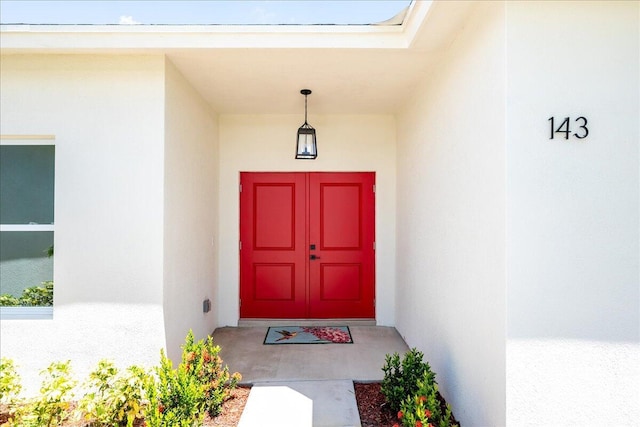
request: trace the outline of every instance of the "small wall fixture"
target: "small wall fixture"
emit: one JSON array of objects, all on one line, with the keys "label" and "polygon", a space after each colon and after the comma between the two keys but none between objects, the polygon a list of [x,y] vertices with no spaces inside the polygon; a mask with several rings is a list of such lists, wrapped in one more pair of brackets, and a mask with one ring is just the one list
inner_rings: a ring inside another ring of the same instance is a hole
[{"label": "small wall fixture", "polygon": [[316,132],[314,128],[307,123],[307,96],[313,92],[308,89],[303,89],[299,92],[305,96],[305,123],[297,130],[297,140],[296,159],[315,159],[317,156],[317,147]]}]

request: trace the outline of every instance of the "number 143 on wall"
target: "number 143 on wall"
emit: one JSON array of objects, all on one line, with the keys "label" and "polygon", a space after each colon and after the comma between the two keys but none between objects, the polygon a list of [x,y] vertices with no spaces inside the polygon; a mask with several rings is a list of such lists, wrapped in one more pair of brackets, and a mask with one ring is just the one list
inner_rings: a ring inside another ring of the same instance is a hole
[{"label": "number 143 on wall", "polygon": [[572,121],[577,127],[576,131],[572,134],[571,122],[572,122],[570,117],[565,117],[561,123],[556,128],[556,122],[555,117],[551,116],[548,120],[550,123],[550,139],[554,139],[556,134],[564,134],[564,139],[567,140],[572,136],[578,139],[583,139],[587,137],[589,133],[587,126],[588,122],[585,117],[581,116]]}]

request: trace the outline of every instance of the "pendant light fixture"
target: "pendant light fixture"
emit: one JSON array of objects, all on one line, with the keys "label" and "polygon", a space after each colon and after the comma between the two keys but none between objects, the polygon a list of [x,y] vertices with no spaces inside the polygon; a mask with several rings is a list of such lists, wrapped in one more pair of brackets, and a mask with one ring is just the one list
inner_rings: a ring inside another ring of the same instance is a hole
[{"label": "pendant light fixture", "polygon": [[317,149],[316,132],[314,128],[307,123],[307,96],[313,92],[308,89],[303,89],[299,92],[305,96],[305,123],[297,130],[297,140],[296,159],[309,159],[314,160],[317,156]]}]

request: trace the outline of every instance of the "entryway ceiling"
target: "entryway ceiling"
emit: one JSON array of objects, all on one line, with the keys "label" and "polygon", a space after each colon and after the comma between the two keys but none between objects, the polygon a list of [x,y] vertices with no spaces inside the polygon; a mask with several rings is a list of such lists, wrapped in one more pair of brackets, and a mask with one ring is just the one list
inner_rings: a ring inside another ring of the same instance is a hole
[{"label": "entryway ceiling", "polygon": [[[180,51],[168,54],[169,58],[202,95],[215,111],[221,114],[302,114],[304,102],[299,89],[308,88],[314,92],[308,98],[310,116],[314,114],[393,114],[405,105],[419,83],[426,79],[462,27],[464,20],[473,9],[473,2],[447,1],[436,2],[416,1],[405,20],[403,32],[390,33],[400,27],[373,27],[381,30],[379,34],[340,34],[340,26],[316,34],[302,34],[300,46],[289,48],[272,48],[268,47],[215,49],[209,52],[199,51]],[[361,43],[350,43],[349,38],[367,39]],[[418,20],[410,29],[406,21],[411,19]],[[325,29],[311,26],[310,31]],[[289,34],[293,39],[300,34]]]},{"label": "entryway ceiling", "polygon": [[304,114],[304,99],[299,90],[307,87],[313,91],[308,98],[309,114],[354,114],[393,113],[400,107],[426,73],[430,62],[427,54],[405,50],[351,50],[310,49],[291,50],[287,49],[246,51],[234,49],[205,55],[190,53],[168,55],[170,59],[183,74],[198,90],[216,112],[228,114]]}]

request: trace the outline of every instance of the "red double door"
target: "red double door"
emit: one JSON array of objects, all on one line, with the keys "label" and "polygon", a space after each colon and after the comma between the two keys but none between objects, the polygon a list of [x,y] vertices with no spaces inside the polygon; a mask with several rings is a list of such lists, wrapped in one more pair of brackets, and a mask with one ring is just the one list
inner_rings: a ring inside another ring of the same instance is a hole
[{"label": "red double door", "polygon": [[241,252],[240,259],[240,316],[244,318],[374,318],[375,272],[374,252],[375,232],[375,173],[241,173],[240,222]]}]

